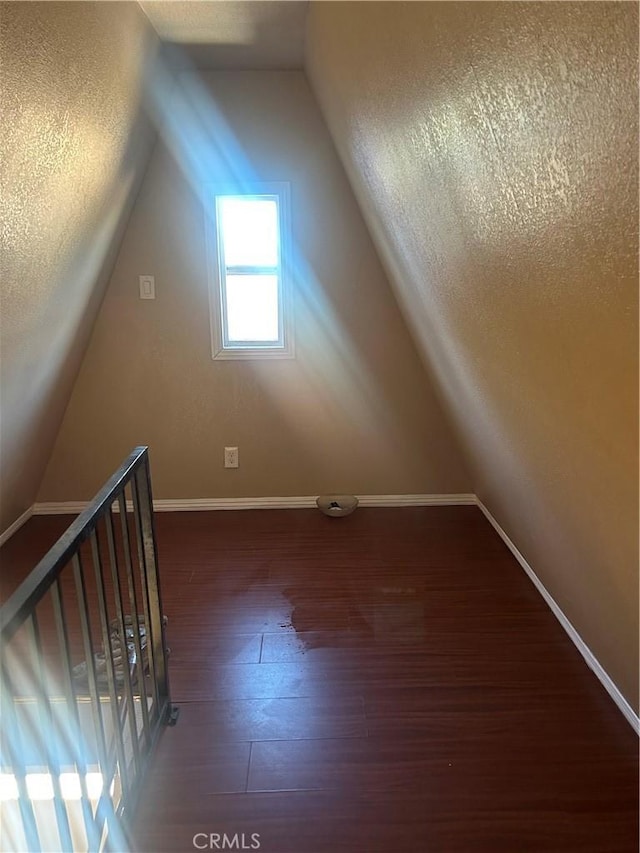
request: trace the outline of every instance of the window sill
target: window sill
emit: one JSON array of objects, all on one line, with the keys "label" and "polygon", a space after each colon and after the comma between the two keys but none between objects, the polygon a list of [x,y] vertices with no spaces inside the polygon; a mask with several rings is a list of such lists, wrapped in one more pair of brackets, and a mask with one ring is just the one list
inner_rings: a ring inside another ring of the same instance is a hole
[{"label": "window sill", "polygon": [[272,360],[295,359],[295,351],[292,349],[285,349],[279,348],[275,349],[261,348],[257,349],[225,348],[214,351],[213,356],[213,360]]}]

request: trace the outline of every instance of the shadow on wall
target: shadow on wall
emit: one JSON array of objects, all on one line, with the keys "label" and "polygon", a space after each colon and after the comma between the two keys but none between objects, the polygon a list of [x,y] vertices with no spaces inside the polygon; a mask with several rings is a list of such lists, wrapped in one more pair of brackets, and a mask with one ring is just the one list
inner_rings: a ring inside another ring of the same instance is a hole
[{"label": "shadow on wall", "polygon": [[5,237],[1,259],[2,299],[2,368],[0,384],[2,419],[0,495],[1,501],[0,528],[4,529],[32,504],[58,431],[104,292],[131,206],[150,151],[154,132],[143,110],[145,78],[153,64],[158,41],[136,4],[122,4],[115,16],[109,4],[44,4],[16,3],[3,5],[1,43],[4,104],[2,183]]}]

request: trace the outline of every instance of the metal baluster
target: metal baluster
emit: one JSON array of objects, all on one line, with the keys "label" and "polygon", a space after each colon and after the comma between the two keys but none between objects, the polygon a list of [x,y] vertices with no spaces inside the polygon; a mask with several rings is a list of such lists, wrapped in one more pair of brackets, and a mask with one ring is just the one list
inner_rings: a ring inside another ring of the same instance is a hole
[{"label": "metal baluster", "polygon": [[138,560],[143,607],[147,629],[147,651],[149,666],[149,673],[153,691],[154,703],[154,710],[157,720],[160,713],[160,707],[158,685],[156,670],[155,638],[152,625],[147,580],[147,552],[142,514],[141,495],[138,485],[138,471],[136,471],[131,481]]},{"label": "metal baluster", "polygon": [[96,674],[89,612],[84,574],[79,551],[73,556],[72,561],[75,582],[78,599],[81,627],[86,658],[88,681],[93,719],[103,780],[102,792],[98,804],[96,815],[103,826],[110,823],[113,817],[113,810],[106,780],[112,779],[111,764],[108,753],[99,691]]},{"label": "metal baluster", "polygon": [[84,741],[73,680],[73,666],[70,651],[62,590],[57,579],[51,589],[54,613],[59,643],[62,653],[63,675],[65,694],[73,726],[77,734],[74,755],[74,760],[79,777],[81,796],[81,806],[88,845],[90,853],[99,850],[100,838],[98,828],[94,820],[93,811],[89,797],[86,782],[87,766],[84,753]]},{"label": "metal baluster", "polygon": [[36,821],[31,800],[26,785],[26,768],[23,758],[25,754],[15,708],[15,694],[10,677],[3,660],[0,668],[2,683],[1,699],[8,754],[14,776],[17,784],[19,800],[18,800],[26,842],[30,853],[40,853],[41,845]]},{"label": "metal baluster", "polygon": [[36,609],[27,621],[32,669],[35,676],[34,685],[41,724],[37,739],[44,748],[47,760],[47,768],[51,776],[54,795],[54,808],[56,816],[57,829],[61,844],[61,850],[72,851],[73,847],[68,817],[60,786],[60,763],[58,753],[59,741],[55,736],[53,728],[53,717],[50,700],[47,694],[47,683],[44,669],[39,627]]},{"label": "metal baluster", "polygon": [[112,511],[110,507],[106,517],[106,530],[116,607],[116,611],[120,634],[127,648],[127,664],[124,670],[124,683],[126,703],[125,714],[129,716],[129,724],[135,768],[135,775],[139,776],[141,769],[141,765],[133,696],[133,688],[131,678],[131,669],[129,665],[128,654],[127,629],[120,580],[120,575],[115,536],[115,531]]},{"label": "metal baluster", "polygon": [[143,732],[148,750],[152,743],[149,717],[144,680],[144,673],[139,671],[144,669],[141,644],[137,596],[131,556],[131,547],[127,515],[125,495],[122,491],[118,496],[118,503],[120,512],[121,526],[124,548],[126,573],[134,636],[134,644],[136,652],[138,679],[138,684],[140,688],[140,698],[143,726]]},{"label": "metal baluster", "polygon": [[[97,528],[91,532],[90,540],[98,597],[98,606],[102,631],[108,686],[108,691],[112,713],[116,750],[123,795],[126,799],[129,790],[126,769],[126,757],[122,730],[120,723],[119,704],[116,681],[116,673],[113,660],[113,646],[111,638],[108,609],[98,533]],[[126,645],[126,637],[124,637],[124,651],[125,659],[124,668],[128,670],[128,651]]]},{"label": "metal baluster", "polygon": [[142,467],[136,473],[141,510],[141,517],[146,569],[147,589],[151,614],[156,673],[159,696],[170,705],[170,692],[166,654],[165,633],[162,610],[162,602],[155,534],[151,483],[148,453],[146,453]]}]

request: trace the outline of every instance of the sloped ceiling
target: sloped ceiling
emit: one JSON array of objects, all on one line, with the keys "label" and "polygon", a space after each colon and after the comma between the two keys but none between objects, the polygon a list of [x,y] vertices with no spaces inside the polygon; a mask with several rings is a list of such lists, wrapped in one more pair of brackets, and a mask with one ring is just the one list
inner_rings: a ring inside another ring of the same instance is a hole
[{"label": "sloped ceiling", "polygon": [[307,35],[307,72],[424,359],[430,364],[473,471],[475,491],[511,537],[629,701],[637,709],[638,686],[637,315],[638,248],[637,235],[637,3],[335,3],[311,3]]},{"label": "sloped ceiling", "polygon": [[0,413],[2,419],[0,491],[0,532],[6,528],[33,503],[87,343],[135,190],[147,162],[154,135],[141,110],[147,69],[159,40],[135,3],[61,3],[3,2],[0,7],[1,86],[3,106],[1,150],[3,244],[0,252],[1,334]]},{"label": "sloped ceiling", "polygon": [[163,41],[181,46],[174,60],[205,69],[238,68],[257,69],[261,68],[280,69],[303,68],[306,15],[309,3],[298,0],[200,0],[196,2],[167,2],[163,0],[142,1],[140,5]]}]

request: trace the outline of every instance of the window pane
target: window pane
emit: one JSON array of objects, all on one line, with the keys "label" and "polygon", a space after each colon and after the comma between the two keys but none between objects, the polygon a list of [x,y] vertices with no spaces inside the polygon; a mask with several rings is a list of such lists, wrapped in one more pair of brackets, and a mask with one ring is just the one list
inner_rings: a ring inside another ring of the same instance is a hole
[{"label": "window pane", "polygon": [[226,277],[227,316],[227,337],[230,342],[244,342],[249,341],[279,343],[278,314],[278,278],[274,275],[231,275]]},{"label": "window pane", "polygon": [[278,265],[278,219],[277,200],[268,198],[217,197],[218,209],[226,266],[270,266],[274,267]]}]

